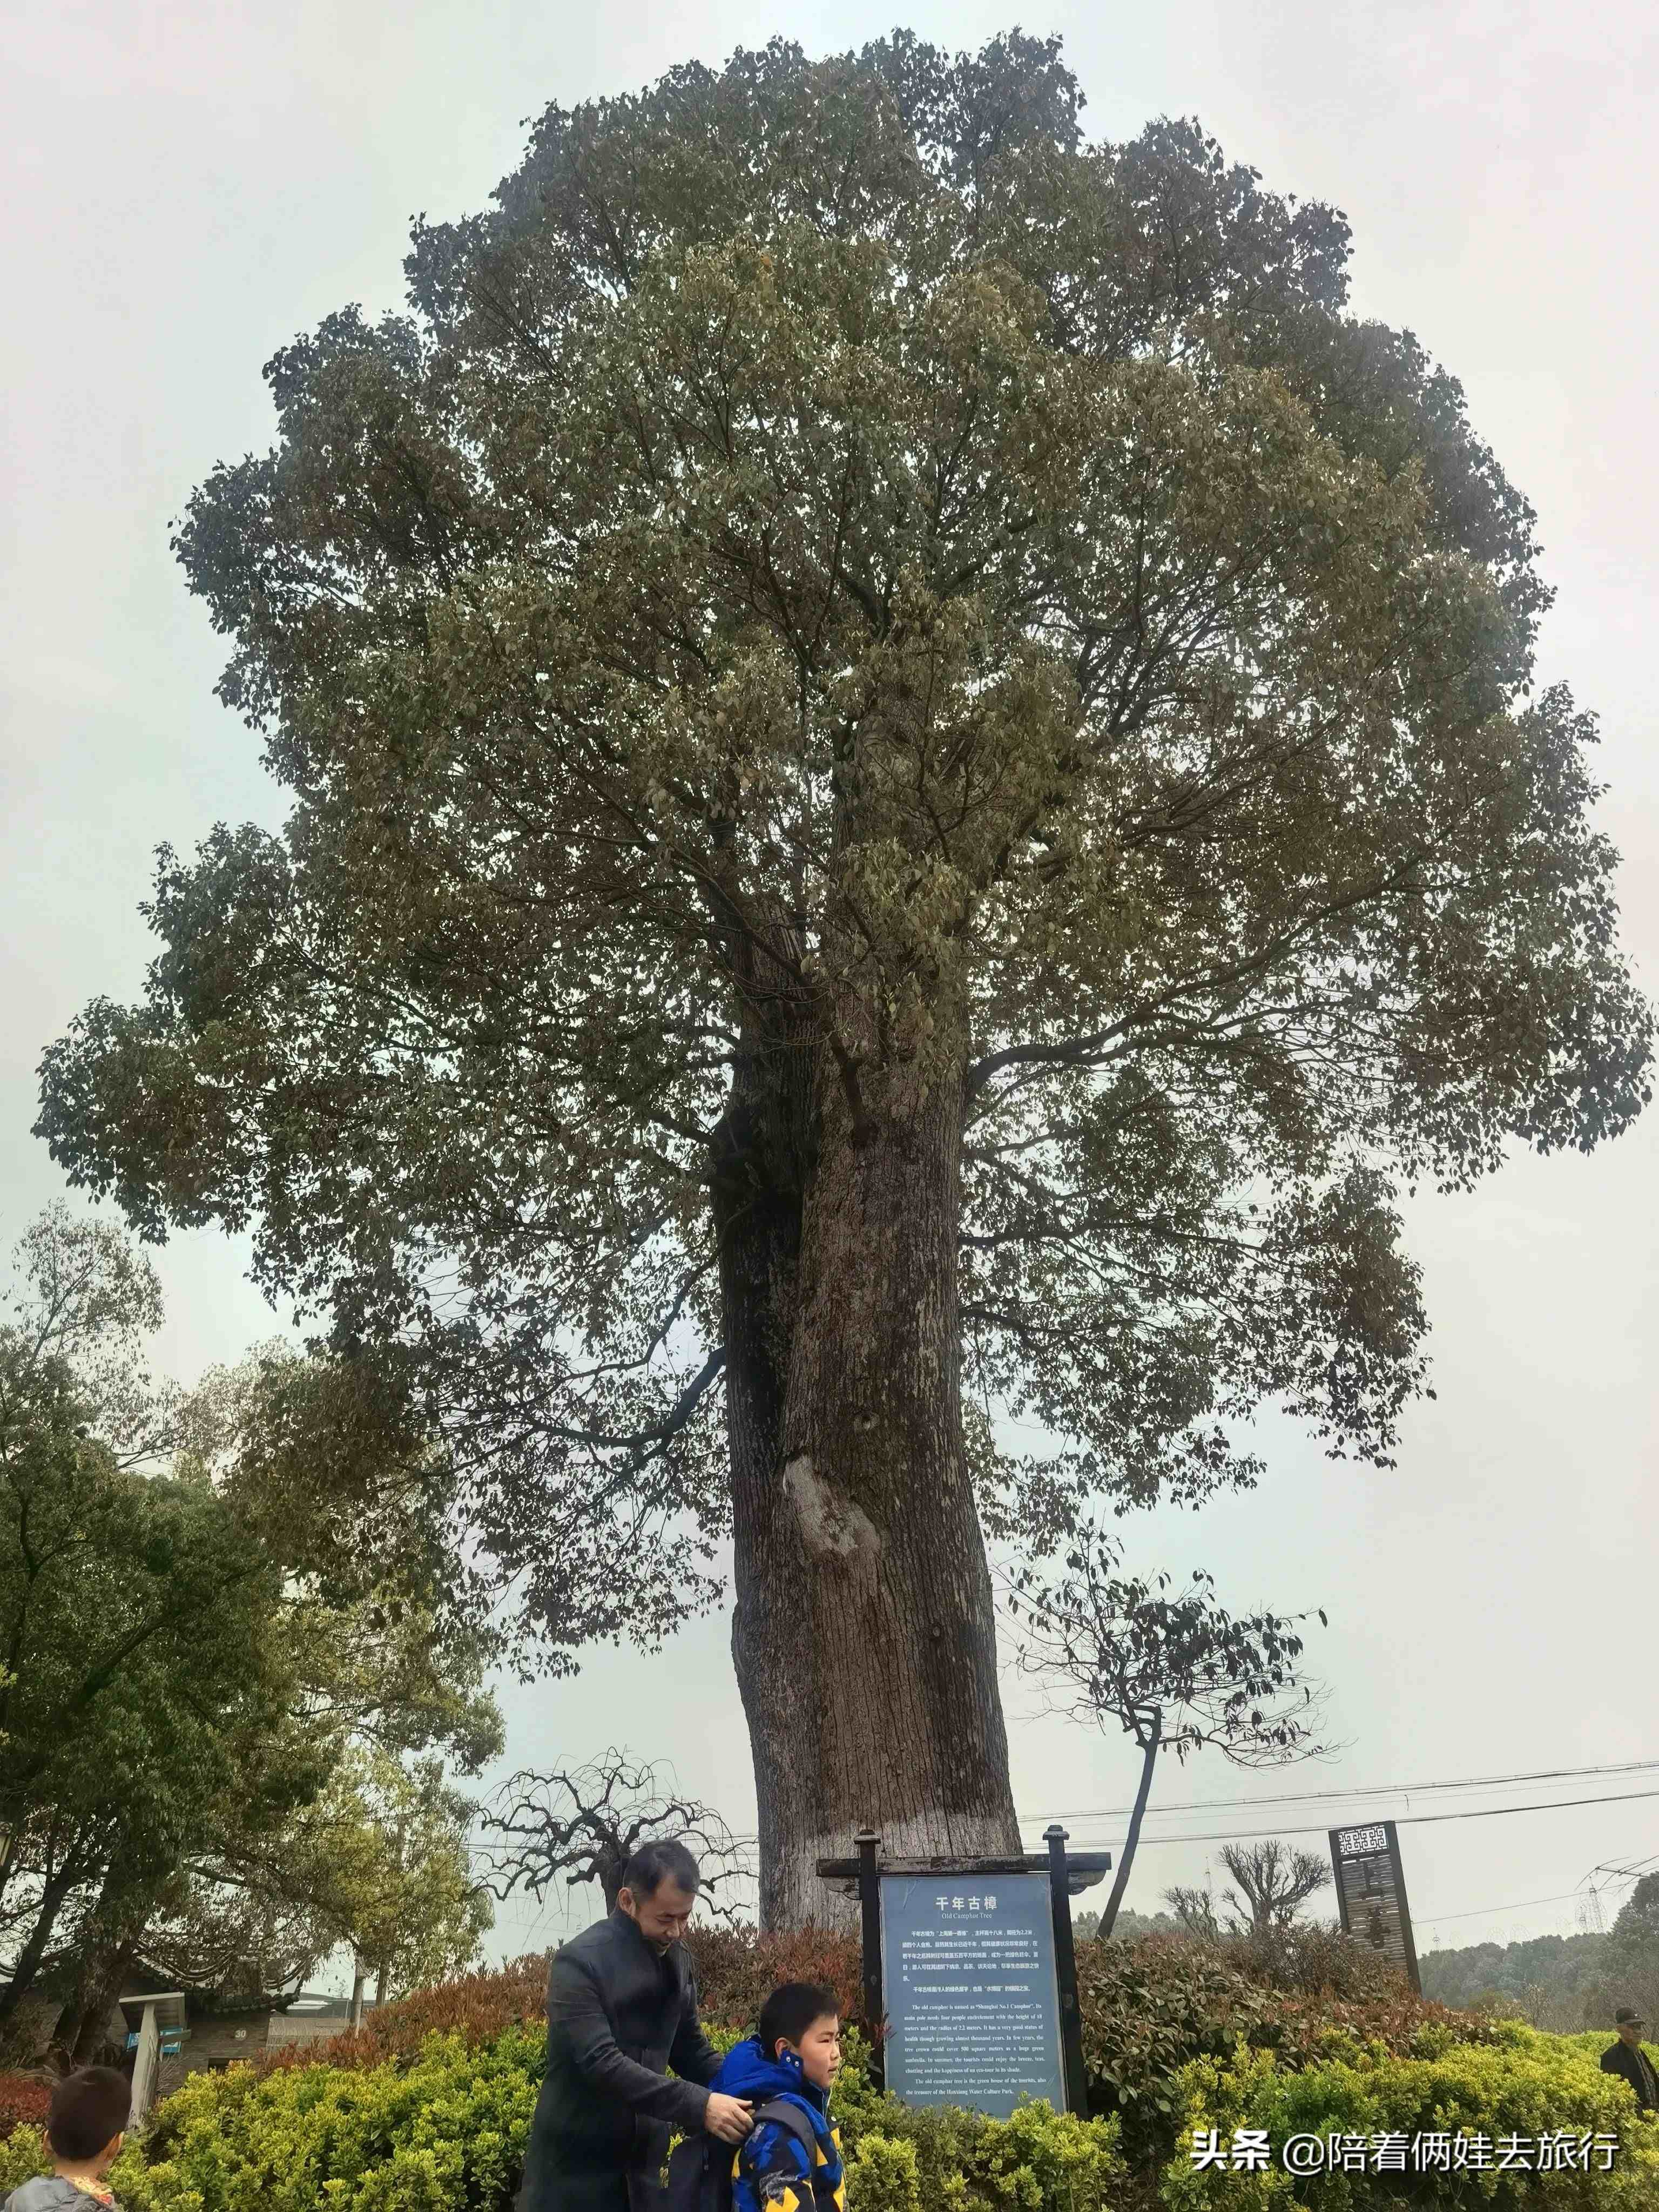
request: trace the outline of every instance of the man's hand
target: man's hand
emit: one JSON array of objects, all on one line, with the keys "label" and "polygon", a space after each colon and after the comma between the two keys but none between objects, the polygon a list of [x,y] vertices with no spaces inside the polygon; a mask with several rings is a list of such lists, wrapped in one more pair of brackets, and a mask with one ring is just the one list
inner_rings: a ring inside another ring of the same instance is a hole
[{"label": "man's hand", "polygon": [[724,2142],[733,2144],[741,2142],[750,2133],[753,2124],[753,2109],[749,2103],[726,2094],[711,2092],[708,2099],[703,2124],[705,2130]]}]

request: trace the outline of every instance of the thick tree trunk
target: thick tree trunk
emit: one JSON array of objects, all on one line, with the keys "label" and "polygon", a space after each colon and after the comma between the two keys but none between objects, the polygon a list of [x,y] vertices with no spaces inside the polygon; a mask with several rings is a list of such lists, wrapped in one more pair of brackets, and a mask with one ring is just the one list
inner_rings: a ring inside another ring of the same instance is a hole
[{"label": "thick tree trunk", "polygon": [[109,2039],[109,2022],[135,1954],[130,1943],[118,1943],[112,1948],[102,1949],[89,1963],[81,1992],[81,2007],[70,2055],[76,2067],[96,2063]]},{"label": "thick tree trunk", "polygon": [[43,1887],[31,1933],[14,1960],[9,1978],[0,1987],[0,2032],[4,2030],[34,1984],[64,1901],[82,1875],[82,1869],[72,1861],[62,1867]]},{"label": "thick tree trunk", "polygon": [[902,1066],[852,1109],[833,1068],[821,1069],[812,1162],[801,1208],[799,1272],[787,1311],[779,1311],[788,1231],[755,1210],[750,1243],[724,1248],[735,1542],[734,1659],[751,1735],[759,1813],[763,1926],[846,1921],[854,1909],[814,1874],[816,1857],[848,1854],[856,1827],[874,1826],[891,1853],[1002,1851],[1018,1848],[996,1672],[992,1594],[961,1431],[957,1259],[961,1110],[960,1075],[947,1068],[927,1083]]},{"label": "thick tree trunk", "polygon": [[55,2039],[76,2066],[94,2063],[106,2039],[109,2018],[157,1900],[157,1888],[142,1884],[142,1862],[118,1851],[107,1868],[97,1901],[80,1928],[70,1995],[58,2020]]},{"label": "thick tree trunk", "polygon": [[354,2029],[362,2026],[363,2013],[363,1993],[367,1977],[362,1960],[354,1960],[354,1979],[349,2015],[349,2026]]}]

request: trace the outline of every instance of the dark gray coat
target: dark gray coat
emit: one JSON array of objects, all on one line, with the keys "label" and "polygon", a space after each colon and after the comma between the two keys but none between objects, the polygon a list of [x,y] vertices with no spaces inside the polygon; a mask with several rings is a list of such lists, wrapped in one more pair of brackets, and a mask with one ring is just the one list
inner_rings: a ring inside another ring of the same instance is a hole
[{"label": "dark gray coat", "polygon": [[678,1942],[660,1955],[646,1942],[632,1919],[619,1909],[568,1942],[555,1956],[550,1971],[546,2072],[532,2121],[520,2205],[523,2212],[660,2212],[662,2195],[659,2178],[672,2130],[690,2132],[702,2127],[708,2083],[720,2062],[698,2022],[696,1981],[689,1956]]},{"label": "dark gray coat", "polygon": [[93,2212],[97,2201],[76,2187],[74,2183],[58,2176],[33,2178],[22,2183],[0,2202],[0,2212]]},{"label": "dark gray coat", "polygon": [[1641,2063],[1635,2050],[1620,2039],[1602,2054],[1600,2063],[1602,2070],[1622,2076],[1630,2085],[1641,2108],[1645,2111],[1654,2110],[1653,2094],[1656,2081],[1652,2061],[1644,2050],[1641,2056],[1649,2059],[1646,2069]]}]

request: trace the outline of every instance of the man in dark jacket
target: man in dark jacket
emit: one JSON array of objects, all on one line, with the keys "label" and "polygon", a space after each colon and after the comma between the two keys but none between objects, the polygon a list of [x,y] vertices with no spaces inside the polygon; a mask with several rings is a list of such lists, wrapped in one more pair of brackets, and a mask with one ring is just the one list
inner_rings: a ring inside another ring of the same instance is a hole
[{"label": "man in dark jacket", "polygon": [[519,2212],[660,2212],[665,2196],[659,2179],[671,2132],[703,2130],[727,2142],[741,2142],[752,2123],[748,2103],[708,2089],[720,2061],[699,2023],[695,1976],[681,1942],[701,1880],[696,1861],[682,1844],[665,1841],[642,1845],[625,1868],[616,1910],[562,1948],[552,1961],[549,1984],[546,2073],[532,2124]]},{"label": "man in dark jacket", "polygon": [[1647,2112],[1659,2108],[1659,2077],[1642,2046],[1642,2031],[1645,2025],[1644,2018],[1633,2009],[1620,2008],[1615,2013],[1615,2026],[1619,2039],[1601,2057],[1601,2070],[1621,2075],[1632,2087],[1640,2108]]}]

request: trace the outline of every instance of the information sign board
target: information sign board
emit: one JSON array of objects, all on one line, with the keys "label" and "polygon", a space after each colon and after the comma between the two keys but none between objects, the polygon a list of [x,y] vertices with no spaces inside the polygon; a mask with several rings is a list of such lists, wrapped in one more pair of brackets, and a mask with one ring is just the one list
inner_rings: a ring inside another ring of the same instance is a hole
[{"label": "information sign board", "polygon": [[1341,1928],[1352,1937],[1376,1948],[1404,1971],[1413,1985],[1420,1993],[1421,1985],[1395,1822],[1387,1821],[1328,1832]]},{"label": "information sign board", "polygon": [[1059,2111],[1066,2105],[1049,1881],[1042,1873],[1010,1873],[977,1876],[884,1875],[880,1881],[882,1966],[888,2035],[884,2046],[886,2087],[909,2105],[953,2104],[1006,2118],[1022,2097],[1046,2099]]}]

